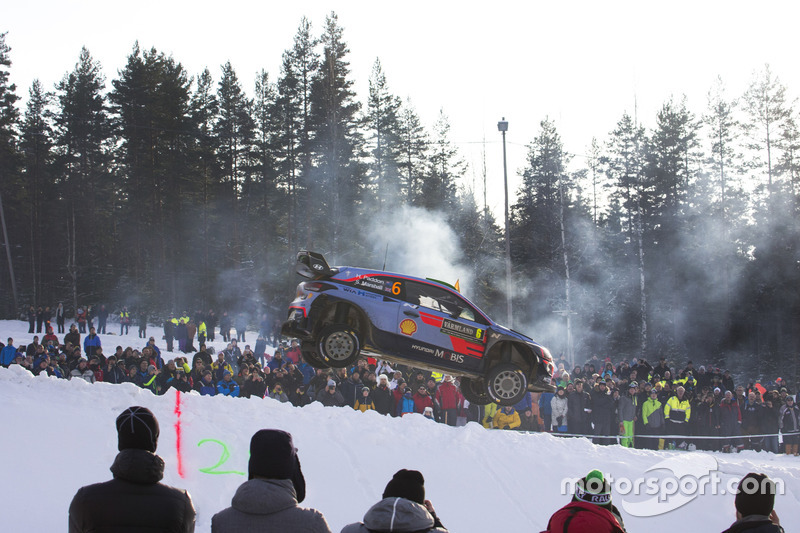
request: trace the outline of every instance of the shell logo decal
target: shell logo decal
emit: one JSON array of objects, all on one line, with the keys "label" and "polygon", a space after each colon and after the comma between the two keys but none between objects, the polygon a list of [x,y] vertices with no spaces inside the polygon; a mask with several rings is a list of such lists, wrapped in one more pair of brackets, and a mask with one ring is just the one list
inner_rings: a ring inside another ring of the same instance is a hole
[{"label": "shell logo decal", "polygon": [[416,322],[410,319],[405,319],[399,324],[399,328],[401,333],[406,335],[411,336],[416,332],[418,328]]}]

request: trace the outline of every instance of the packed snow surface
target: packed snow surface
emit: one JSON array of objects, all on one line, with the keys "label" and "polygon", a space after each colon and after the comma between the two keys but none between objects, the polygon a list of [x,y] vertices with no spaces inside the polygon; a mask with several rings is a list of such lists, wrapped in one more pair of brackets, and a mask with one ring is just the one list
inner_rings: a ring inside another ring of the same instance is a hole
[{"label": "packed snow surface", "polygon": [[[307,483],[306,505],[324,513],[333,531],[361,519],[369,507],[380,499],[387,481],[401,468],[421,470],[425,477],[426,495],[450,532],[536,532],[544,530],[551,514],[570,500],[561,490],[565,479],[581,477],[596,468],[615,479],[613,497],[629,532],[674,532],[676,527],[692,531],[723,531],[735,520],[734,498],[727,488],[749,471],[762,472],[781,481],[776,510],[786,531],[797,531],[800,523],[800,458],[747,451],[737,454],[632,450],[616,446],[596,446],[584,439],[559,439],[549,435],[487,430],[475,423],[456,428],[438,424],[417,415],[394,418],[342,408],[327,408],[315,403],[300,409],[271,399],[248,399],[178,394],[172,388],[162,397],[130,384],[118,385],[33,376],[18,366],[0,370],[0,452],[2,456],[0,512],[5,532],[65,531],[69,504],[78,487],[110,479],[109,468],[117,452],[115,417],[129,405],[149,407],[159,419],[161,434],[157,453],[167,462],[164,483],[189,490],[197,511],[197,531],[210,531],[211,516],[228,506],[237,486],[246,480],[250,436],[260,428],[280,428],[293,434]],[[26,322],[0,321],[0,336],[15,338],[15,345],[31,341]],[[141,348],[146,341],[132,336],[102,335],[105,354],[111,354],[117,344]],[[676,483],[690,492],[711,477],[721,480],[714,495],[709,484],[705,495],[667,494]],[[653,479],[664,489],[655,495],[644,494],[644,484]],[[642,486],[639,495],[622,481],[622,477]],[[160,340],[160,331],[149,331]]]}]

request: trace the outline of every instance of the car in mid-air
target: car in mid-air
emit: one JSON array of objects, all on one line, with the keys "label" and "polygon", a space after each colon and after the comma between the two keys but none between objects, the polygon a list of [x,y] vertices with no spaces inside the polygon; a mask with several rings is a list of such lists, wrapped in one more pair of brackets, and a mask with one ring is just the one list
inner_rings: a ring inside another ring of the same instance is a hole
[{"label": "car in mid-air", "polygon": [[483,405],[494,402],[503,405],[513,405],[522,399],[526,392],[552,392],[556,389],[551,382],[554,369],[553,359],[548,350],[527,336],[497,324],[453,287],[443,282],[373,269],[343,266],[331,267],[320,253],[301,251],[297,254],[296,272],[306,279],[298,285],[295,300],[289,305],[288,318],[282,325],[282,335],[299,339],[304,361],[316,368],[342,368],[353,364],[361,354],[460,377],[462,395],[470,402]]}]

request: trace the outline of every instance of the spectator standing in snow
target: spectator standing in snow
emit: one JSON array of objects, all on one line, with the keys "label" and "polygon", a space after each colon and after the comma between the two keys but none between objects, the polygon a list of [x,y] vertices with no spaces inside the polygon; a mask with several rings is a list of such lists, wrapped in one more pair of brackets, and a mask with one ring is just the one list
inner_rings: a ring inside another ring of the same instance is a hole
[{"label": "spectator standing in snow", "polygon": [[101,347],[101,341],[100,337],[96,334],[95,328],[90,328],[90,332],[84,340],[84,352],[87,357],[91,357],[95,355],[96,349]]},{"label": "spectator standing in snow", "polygon": [[113,480],[84,487],[78,490],[69,506],[69,533],[116,530],[193,532],[195,524],[195,510],[189,495],[185,490],[173,488],[160,483],[164,473],[164,460],[155,453],[159,434],[158,422],[152,412],[143,407],[136,406],[126,409],[116,420],[119,453],[111,467]]},{"label": "spectator standing in snow", "polygon": [[17,348],[13,345],[14,339],[9,337],[7,345],[0,350],[0,365],[4,367],[8,368],[14,360],[16,356]]},{"label": "spectator standing in snow", "polygon": [[327,387],[316,394],[316,400],[323,404],[325,406],[343,406],[345,403],[344,397],[337,389],[335,380],[329,379],[327,383]]},{"label": "spectator standing in snow", "polygon": [[618,509],[613,505],[610,485],[599,470],[594,470],[576,483],[575,490],[571,502],[554,513],[549,520],[545,533],[581,532],[604,533],[625,533],[624,525]]},{"label": "spectator standing in snow", "polygon": [[58,333],[61,334],[65,333],[65,310],[62,302],[59,303],[55,311],[57,330]]},{"label": "spectator standing in snow", "polygon": [[372,393],[372,399],[374,403],[375,409],[379,414],[387,415],[391,413],[393,409],[393,398],[391,389],[389,387],[388,376],[384,374],[379,374],[378,385]]},{"label": "spectator standing in snow", "polygon": [[787,395],[784,405],[780,408],[778,423],[783,436],[785,447],[785,451],[787,455],[800,455],[798,449],[800,441],[800,416],[800,410],[796,404],[792,396]]},{"label": "spectator standing in snow", "polygon": [[431,501],[425,499],[424,477],[419,471],[402,469],[395,474],[384,490],[381,501],[372,506],[365,514],[362,522],[347,525],[342,529],[342,533],[367,533],[375,531],[398,532],[439,533],[447,531],[437,516]]},{"label": "spectator standing in snow", "polygon": [[618,420],[621,430],[620,434],[624,436],[621,440],[621,445],[625,447],[633,447],[634,439],[634,422],[638,412],[638,397],[636,393],[639,385],[635,382],[630,382],[628,389],[628,393],[620,396],[618,403]]},{"label": "spectator standing in snow", "polygon": [[776,491],[776,484],[764,474],[748,473],[740,482],[737,488],[735,499],[736,521],[724,533],[738,533],[746,531],[754,533],[783,533],[784,529],[780,525],[780,521],[774,510],[774,503]]},{"label": "spectator standing in snow", "polygon": [[551,400],[551,419],[553,423],[553,431],[566,432],[568,429],[567,425],[568,405],[568,400],[566,396],[566,389],[562,386],[558,386],[556,394]]},{"label": "spectator standing in snow", "polygon": [[440,412],[441,422],[451,426],[456,426],[458,413],[463,404],[463,397],[459,391],[453,383],[453,377],[450,375],[446,375],[443,382],[437,389],[434,402],[437,406]]},{"label": "spectator standing in snow", "polygon": [[545,392],[540,395],[538,403],[540,415],[543,417],[545,431],[548,432],[552,431],[552,405],[551,401],[556,394],[549,392]]},{"label": "spectator standing in snow", "polygon": [[306,491],[305,481],[291,434],[280,430],[264,429],[255,433],[251,439],[247,481],[240,485],[232,499],[231,506],[212,516],[212,533],[222,533],[252,531],[301,531],[311,533],[330,533],[330,528],[322,513],[314,509],[303,508],[298,505],[304,500]]},{"label": "spectator standing in snow", "polygon": [[493,425],[494,429],[502,429],[509,430],[518,428],[521,424],[520,416],[513,406],[504,406],[500,409],[498,409],[493,419]]},{"label": "spectator standing in snow", "polygon": [[123,333],[127,335],[129,332],[129,328],[131,320],[130,313],[125,305],[120,312],[120,337]]},{"label": "spectator standing in snow", "polygon": [[613,397],[609,394],[605,380],[601,379],[591,396],[592,404],[592,417],[594,425],[595,444],[612,444],[615,440],[607,437],[611,435],[612,427],[616,429],[617,425],[614,422],[614,418],[615,406]]},{"label": "spectator standing in snow", "polygon": [[97,331],[101,334],[106,334],[107,321],[109,314],[108,310],[105,307],[105,305],[101,304],[97,312],[98,324]]},{"label": "spectator standing in snow", "polygon": [[235,327],[237,335],[237,341],[242,342],[246,342],[245,334],[248,321],[245,313],[240,313],[237,317],[235,323]]}]

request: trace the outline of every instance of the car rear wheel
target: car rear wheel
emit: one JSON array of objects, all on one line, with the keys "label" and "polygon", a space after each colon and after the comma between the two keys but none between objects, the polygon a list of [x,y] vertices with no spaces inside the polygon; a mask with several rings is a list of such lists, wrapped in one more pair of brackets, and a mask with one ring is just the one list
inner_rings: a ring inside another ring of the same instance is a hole
[{"label": "car rear wheel", "polygon": [[462,394],[466,400],[475,405],[486,405],[493,402],[492,398],[488,394],[484,380],[479,378],[477,379],[462,377],[460,380]]},{"label": "car rear wheel", "polygon": [[488,395],[495,401],[501,405],[513,405],[519,402],[524,396],[527,391],[527,379],[522,369],[515,364],[511,363],[502,363],[493,367],[488,371],[486,380]]},{"label": "car rear wheel", "polygon": [[336,324],[324,328],[320,334],[318,342],[318,352],[322,361],[324,361],[329,367],[340,368],[345,367],[355,362],[360,352],[360,343],[357,335],[349,326],[341,324]]}]

